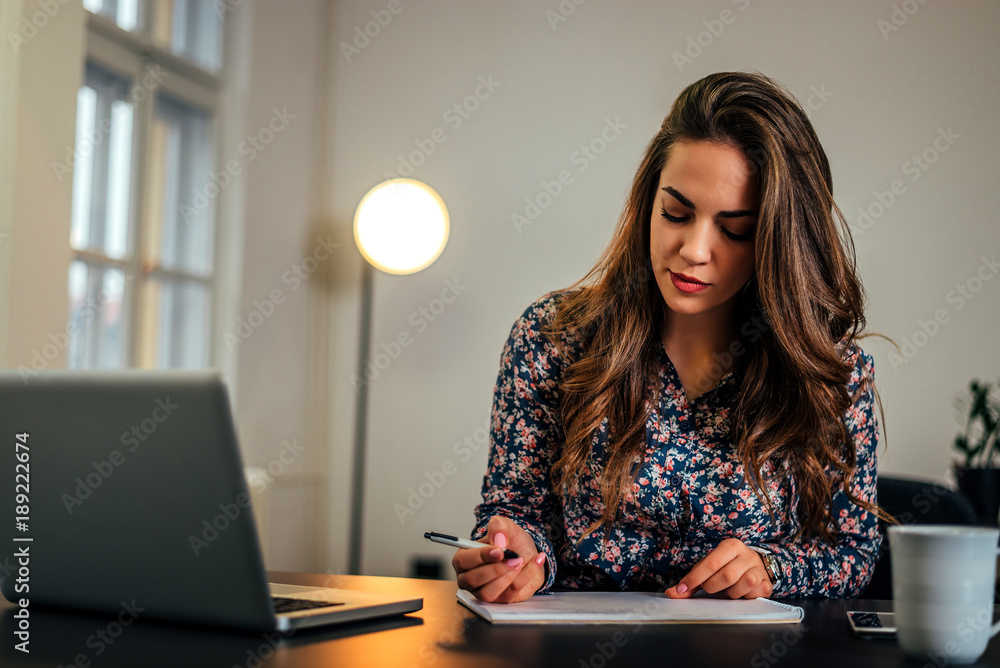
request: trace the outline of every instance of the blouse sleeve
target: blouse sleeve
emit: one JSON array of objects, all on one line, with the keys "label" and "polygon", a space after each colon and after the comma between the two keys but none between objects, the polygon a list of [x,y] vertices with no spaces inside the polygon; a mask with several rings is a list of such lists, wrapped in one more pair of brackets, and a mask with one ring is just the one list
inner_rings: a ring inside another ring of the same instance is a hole
[{"label": "blouse sleeve", "polygon": [[550,470],[559,453],[564,437],[558,412],[557,386],[562,369],[562,358],[557,349],[540,330],[555,311],[555,301],[550,295],[531,305],[515,323],[502,352],[493,401],[488,468],[482,484],[482,502],[475,509],[476,524],[471,537],[477,540],[486,535],[488,520],[497,514],[512,519],[531,536],[538,550],[546,555],[548,576],[540,592],[549,589],[555,580],[556,562],[552,541],[551,527],[559,503],[551,484]]},{"label": "blouse sleeve", "polygon": [[[882,539],[877,516],[851,502],[843,490],[842,475],[830,476],[837,488],[832,497],[833,516],[838,528],[835,546],[819,538],[762,546],[771,551],[782,573],[772,595],[776,597],[799,596],[856,597],[870,581]],[[878,425],[874,411],[874,366],[872,357],[856,348],[853,357],[855,366],[847,389],[852,395],[862,387],[844,418],[856,453],[856,466],[851,482],[853,495],[867,503],[876,504]]]}]

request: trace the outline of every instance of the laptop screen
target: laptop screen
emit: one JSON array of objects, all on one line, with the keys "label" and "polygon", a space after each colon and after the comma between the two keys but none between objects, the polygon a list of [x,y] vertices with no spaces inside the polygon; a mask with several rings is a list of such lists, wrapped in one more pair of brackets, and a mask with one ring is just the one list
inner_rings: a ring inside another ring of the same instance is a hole
[{"label": "laptop screen", "polygon": [[[0,494],[0,539],[0,590],[12,603],[27,595],[31,605],[50,605],[115,613],[127,606],[139,606],[148,617],[260,629],[273,627],[274,619],[225,386],[216,371],[48,371],[28,378],[27,384],[17,373],[0,373],[0,433],[8,445],[0,456],[0,476],[13,484],[16,474],[27,487],[27,504],[18,504],[14,493]],[[18,557],[26,550],[30,556],[30,590],[17,591]],[[24,521],[13,521],[25,509]]]}]

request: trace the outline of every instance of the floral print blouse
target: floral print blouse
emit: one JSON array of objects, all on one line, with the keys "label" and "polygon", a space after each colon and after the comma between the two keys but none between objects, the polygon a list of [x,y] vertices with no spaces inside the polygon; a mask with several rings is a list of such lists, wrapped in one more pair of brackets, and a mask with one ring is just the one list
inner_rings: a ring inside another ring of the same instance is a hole
[{"label": "floral print blouse", "polygon": [[[541,331],[553,316],[563,292],[553,292],[534,302],[515,323],[504,347],[493,401],[489,463],[482,487],[482,503],[475,508],[474,540],[484,537],[490,516],[503,515],[521,525],[547,557],[547,579],[540,592],[556,587],[587,589],[662,591],[676,584],[696,563],[728,536],[770,551],[781,572],[772,596],[858,596],[870,579],[882,539],[876,516],[853,504],[842,491],[842,475],[832,471],[834,516],[839,522],[836,546],[817,538],[792,540],[798,526],[796,484],[785,464],[766,463],[762,473],[776,515],[774,522],[756,497],[729,436],[729,415],[739,383],[731,371],[711,390],[688,402],[676,371],[661,345],[659,349],[659,392],[646,426],[646,450],[640,473],[605,542],[602,528],[581,539],[586,529],[601,517],[603,508],[599,482],[607,439],[607,419],[602,423],[581,476],[569,489],[565,505],[560,504],[549,478],[564,437],[558,413],[558,384],[567,360]],[[852,489],[856,497],[875,504],[878,427],[873,410],[874,396],[870,383],[843,417],[858,453]],[[850,354],[854,367],[847,389],[852,395],[864,377],[873,377],[873,359],[856,346]],[[570,354],[580,353],[582,343],[563,334]]]}]

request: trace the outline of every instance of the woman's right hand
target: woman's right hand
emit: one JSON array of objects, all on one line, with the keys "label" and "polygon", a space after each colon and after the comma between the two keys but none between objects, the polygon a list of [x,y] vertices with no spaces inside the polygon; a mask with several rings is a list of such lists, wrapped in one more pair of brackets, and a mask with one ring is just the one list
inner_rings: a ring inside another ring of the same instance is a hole
[{"label": "woman's right hand", "polygon": [[[478,599],[485,602],[509,603],[527,600],[545,583],[545,553],[539,553],[531,536],[513,521],[505,517],[493,516],[488,523],[486,536],[480,541],[484,543],[483,549],[464,548],[457,550],[452,560],[452,565],[456,573],[458,586],[471,592]],[[503,548],[511,549],[519,555],[518,559],[503,560]]]}]

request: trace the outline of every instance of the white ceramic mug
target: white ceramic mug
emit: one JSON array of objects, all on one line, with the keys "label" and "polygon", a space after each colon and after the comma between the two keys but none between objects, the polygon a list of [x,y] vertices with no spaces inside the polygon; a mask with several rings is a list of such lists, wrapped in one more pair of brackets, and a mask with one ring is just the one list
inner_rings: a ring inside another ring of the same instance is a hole
[{"label": "white ceramic mug", "polygon": [[908,656],[940,666],[974,663],[984,652],[990,638],[1000,632],[1000,623],[992,626],[994,592],[1000,529],[993,528],[938,525],[889,526],[895,618],[900,646]]}]

